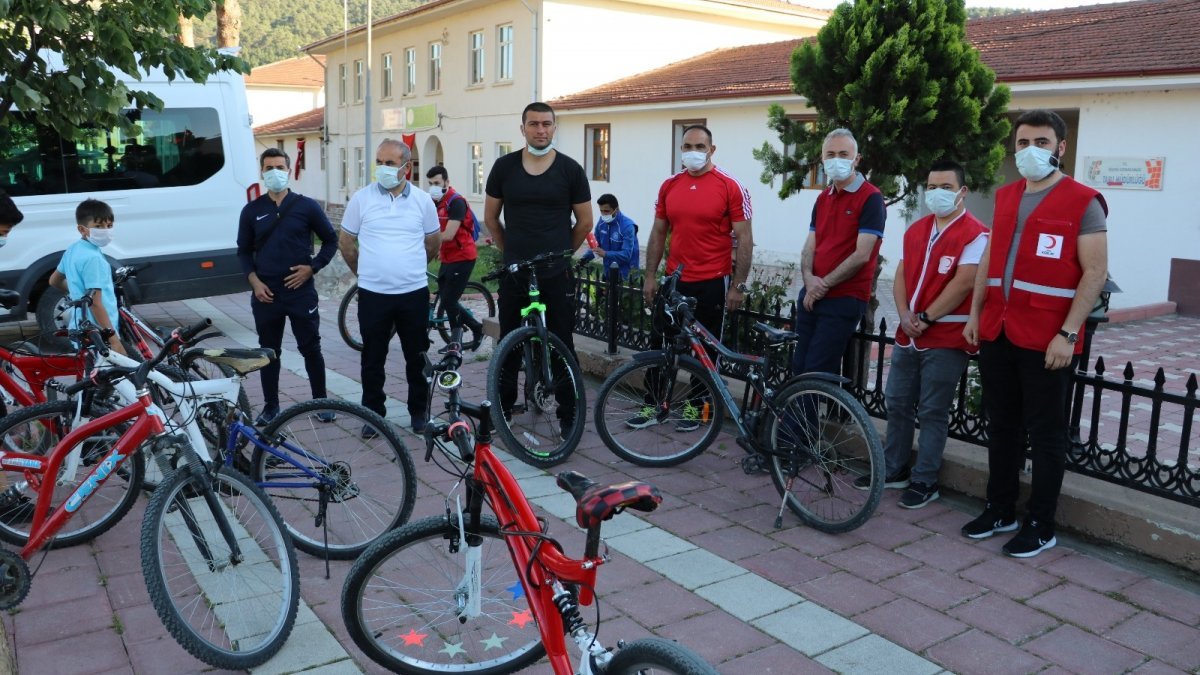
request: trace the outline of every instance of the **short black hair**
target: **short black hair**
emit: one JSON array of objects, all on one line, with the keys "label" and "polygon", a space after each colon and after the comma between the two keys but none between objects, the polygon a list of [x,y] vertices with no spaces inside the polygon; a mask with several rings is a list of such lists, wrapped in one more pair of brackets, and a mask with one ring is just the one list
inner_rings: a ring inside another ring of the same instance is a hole
[{"label": "short black hair", "polygon": [[700,130],[704,132],[708,138],[709,145],[711,145],[713,141],[713,136],[709,128],[702,124],[693,124],[684,128],[681,134],[681,138],[687,134],[690,130]]},{"label": "short black hair", "polygon": [[939,159],[930,165],[929,173],[951,171],[955,173],[960,188],[966,184],[965,175],[965,169],[958,162],[948,159]]},{"label": "short black hair", "polygon": [[0,224],[14,226],[18,224],[24,219],[24,215],[17,207],[9,195],[0,189]]},{"label": "short black hair", "polygon": [[288,154],[282,150],[271,147],[273,148],[268,148],[259,156],[260,170],[267,158],[280,157],[284,157],[286,166],[290,169],[290,158]]},{"label": "short black hair", "polygon": [[619,208],[618,200],[615,196],[609,193],[604,193],[597,200],[597,204],[600,206],[608,205],[615,209]]},{"label": "short black hair", "polygon": [[426,174],[426,178],[432,178],[436,176],[439,176],[448,183],[448,173],[444,166],[439,165],[435,165],[428,170]]},{"label": "short black hair", "polygon": [[102,222],[110,222],[114,220],[114,215],[111,207],[106,203],[102,201],[94,199],[86,199],[79,204],[76,210],[76,221],[78,225],[86,225],[93,221]]},{"label": "short black hair", "polygon": [[522,112],[521,121],[523,125],[526,121],[527,113],[531,112],[546,113],[550,113],[552,116],[552,120],[556,121],[555,112],[551,106],[543,102],[532,102],[526,106]]},{"label": "short black hair", "polygon": [[1037,127],[1051,127],[1057,136],[1056,143],[1064,141],[1067,137],[1067,125],[1060,115],[1051,110],[1043,109],[1036,109],[1023,112],[1017,119],[1014,125],[1014,133],[1020,126],[1025,125]]}]

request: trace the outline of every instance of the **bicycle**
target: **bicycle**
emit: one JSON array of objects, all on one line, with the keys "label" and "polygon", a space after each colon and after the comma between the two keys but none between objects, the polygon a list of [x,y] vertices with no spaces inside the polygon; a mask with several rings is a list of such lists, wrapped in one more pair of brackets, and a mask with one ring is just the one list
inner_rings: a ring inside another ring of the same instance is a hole
[{"label": "bicycle", "polygon": [[547,306],[541,302],[537,274],[538,268],[573,255],[572,251],[542,253],[526,261],[510,264],[485,276],[483,280],[493,280],[509,274],[515,284],[524,282],[522,274],[527,274],[529,304],[520,310],[523,325],[504,336],[493,353],[487,376],[488,398],[498,403],[492,410],[494,427],[504,447],[522,461],[540,468],[546,468],[562,462],[574,451],[582,437],[586,421],[586,393],[582,372],[574,353],[561,338],[548,330],[545,318]]},{"label": "bicycle", "polygon": [[[35,490],[31,527],[19,553],[0,548],[0,610],[15,607],[27,596],[33,574],[27,563],[37,551],[52,544],[69,520],[92,515],[85,507],[116,476],[126,490],[119,507],[103,513],[93,536],[113,525],[128,510],[139,491],[145,462],[138,448],[148,441],[154,446],[171,446],[186,459],[151,497],[142,524],[140,543],[143,573],[155,610],[176,641],[197,659],[220,669],[245,669],[263,664],[278,651],[294,627],[299,597],[298,567],[292,543],[269,497],[244,475],[220,464],[207,462],[184,436],[166,434],[163,419],[146,386],[150,377],[164,377],[152,370],[175,347],[189,342],[210,323],[205,321],[175,332],[155,358],[130,368],[109,368],[65,389],[69,395],[116,383],[121,378],[135,390],[135,402],[71,429],[57,441],[52,435],[56,419],[30,419],[28,424],[15,425],[12,418],[29,417],[39,406],[22,410],[0,423],[4,450],[0,454],[0,469],[22,477],[4,491],[6,497],[27,487]],[[227,351],[231,365],[244,374],[264,365],[267,359],[262,350]],[[94,328],[86,331],[86,339],[102,357],[108,352],[104,340]],[[87,474],[75,487],[59,492],[61,478],[85,469]],[[194,383],[198,389],[219,388],[219,383]],[[13,447],[30,448],[32,452],[17,452]],[[227,386],[223,395],[233,398]]]},{"label": "bicycle", "polygon": [[[459,400],[461,354],[454,345],[439,365],[428,368],[434,386],[447,392],[446,414],[430,422],[426,430],[426,461],[433,459],[435,447],[451,466],[434,461],[465,485],[466,508],[446,497],[446,514],[414,521],[374,543],[352,566],[342,590],[342,615],[353,641],[374,661],[396,672],[415,674],[455,672],[476,673],[508,673],[529,666],[547,654],[556,675],[613,675],[651,671],[692,675],[715,675],[715,670],[687,648],[657,637],[619,644],[616,652],[605,649],[582,618],[580,606],[594,603],[597,568],[610,559],[599,551],[601,523],[628,508],[650,513],[663,499],[655,487],[638,481],[603,487],[572,471],[558,475],[558,484],[578,501],[577,522],[588,532],[583,559],[571,559],[548,533],[545,521],[537,517],[515,478],[498,459],[491,446],[491,403],[472,405]],[[579,650],[579,665],[573,668],[567,649],[568,636]],[[468,418],[478,425],[473,443]],[[483,514],[485,503],[496,516]]]},{"label": "bicycle", "polygon": [[[341,300],[338,312],[338,325],[340,334],[348,346],[357,351],[362,351],[363,345],[357,317],[357,304],[358,288],[357,284],[350,287]],[[451,338],[449,318],[441,301],[441,297],[435,287],[431,292],[428,323],[429,329],[435,329],[444,342],[449,343]],[[494,297],[484,284],[476,281],[467,281],[463,294],[478,294],[485,304],[488,318],[496,317],[496,303]],[[464,327],[470,331],[471,338],[467,343],[472,351],[478,348],[484,337],[482,330],[476,331],[469,326]],[[475,312],[459,301],[459,310],[469,316],[473,322],[482,324],[481,317],[476,316]],[[427,272],[431,288],[436,286],[437,277],[431,273]]]},{"label": "bicycle", "polygon": [[[810,527],[829,533],[846,532],[863,524],[876,509],[883,491],[884,457],[878,434],[863,406],[840,386],[847,380],[828,373],[807,373],[791,377],[776,388],[768,383],[769,358],[732,352],[692,315],[695,302],[674,290],[683,270],[678,269],[663,280],[654,311],[664,320],[664,348],[635,354],[631,361],[614,370],[600,387],[595,410],[596,428],[607,447],[618,456],[640,466],[662,467],[677,465],[701,454],[719,434],[727,413],[736,427],[736,443],[749,454],[741,462],[747,474],[768,470],[782,499],[774,527],[780,528],[785,505]],[[720,375],[710,351],[723,361],[746,369],[747,389],[740,409]],[[758,322],[753,328],[764,337],[767,353],[778,350],[786,355],[797,336]],[[853,482],[861,476],[870,476],[869,489],[856,489]]]},{"label": "bicycle", "polygon": [[[26,341],[12,348],[0,347],[0,417],[7,415],[13,407],[27,407],[53,399],[62,387],[56,378],[71,377],[78,380],[84,369],[84,362],[80,353],[44,355],[31,343]],[[10,290],[0,289],[0,306],[10,310],[20,302],[20,295]]]}]

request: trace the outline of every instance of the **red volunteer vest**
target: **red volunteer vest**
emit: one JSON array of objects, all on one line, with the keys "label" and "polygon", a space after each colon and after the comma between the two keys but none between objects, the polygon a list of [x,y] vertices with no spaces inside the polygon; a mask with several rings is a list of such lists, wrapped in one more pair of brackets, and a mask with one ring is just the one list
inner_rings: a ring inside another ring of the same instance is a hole
[{"label": "red volunteer vest", "polygon": [[[474,225],[473,212],[469,208],[453,239],[441,245],[439,255],[441,263],[449,263],[473,260],[477,258],[476,244],[473,237]],[[451,187],[447,186],[443,199],[437,203],[437,213],[442,232],[446,229],[448,221],[448,208],[453,200],[462,197]]]},{"label": "red volunteer vest", "polygon": [[[915,222],[905,233],[903,245],[904,279],[910,309],[914,313],[925,311],[942,293],[957,273],[963,250],[988,229],[969,212],[965,212],[942,231],[930,247],[929,240],[936,218],[931,214]],[[901,329],[897,330],[895,338],[898,345],[907,346],[912,342],[920,349],[956,349],[968,352],[977,351],[963,338],[963,329],[968,318],[972,297],[969,293],[961,304],[927,328],[920,338],[912,339]]]},{"label": "red volunteer vest", "polygon": [[[1103,195],[1065,175],[1028,217],[1018,246],[1009,296],[1005,302],[1002,281],[1007,257],[1016,228],[1018,212],[1026,181],[1020,180],[999,189],[996,196],[987,281],[987,293],[980,322],[980,338],[987,341],[997,340],[1002,330],[1010,341],[1018,347],[1043,352],[1062,327],[1070,308],[1083,272],[1077,257],[1077,241],[1082,217],[1092,199],[1098,199],[1106,214],[1108,210]],[[1075,354],[1081,353],[1083,344],[1082,339],[1075,344]],[[1083,332],[1080,324],[1071,332]]]}]

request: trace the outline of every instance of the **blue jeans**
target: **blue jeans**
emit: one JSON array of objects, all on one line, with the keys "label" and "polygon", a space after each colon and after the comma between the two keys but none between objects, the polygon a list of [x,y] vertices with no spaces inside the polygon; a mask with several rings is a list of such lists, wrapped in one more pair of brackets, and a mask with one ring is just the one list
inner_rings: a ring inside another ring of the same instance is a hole
[{"label": "blue jeans", "polygon": [[915,422],[920,421],[917,458],[911,472],[911,481],[935,486],[941,465],[948,432],[950,408],[962,375],[969,361],[968,353],[955,349],[930,349],[922,351],[898,346],[893,347],[890,369],[885,389],[885,397],[888,414],[885,447],[885,476],[893,476],[907,465],[912,448]]},{"label": "blue jeans", "polygon": [[798,337],[793,354],[792,373],[822,372],[840,374],[842,358],[858,324],[865,312],[867,302],[851,297],[825,298],[815,303],[811,313],[802,306],[806,290],[801,289],[796,305],[796,323],[794,330]]}]

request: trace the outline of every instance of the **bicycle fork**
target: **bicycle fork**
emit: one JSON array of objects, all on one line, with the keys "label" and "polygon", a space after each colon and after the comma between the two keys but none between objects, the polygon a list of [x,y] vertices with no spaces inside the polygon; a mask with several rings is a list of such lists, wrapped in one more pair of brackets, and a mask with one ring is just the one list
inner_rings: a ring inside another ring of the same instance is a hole
[{"label": "bicycle fork", "polygon": [[[217,559],[208,543],[208,537],[201,528],[189,501],[183,494],[177,496],[174,501],[183,516],[185,524],[197,549],[211,572],[218,572],[230,565],[238,565],[245,559],[226,513],[209,479],[206,468],[200,458],[189,445],[180,450],[187,451],[188,457],[187,469],[193,477],[191,485],[199,484],[199,490],[216,524],[230,551],[228,561],[224,562]],[[215,470],[219,465],[214,465]]]}]

